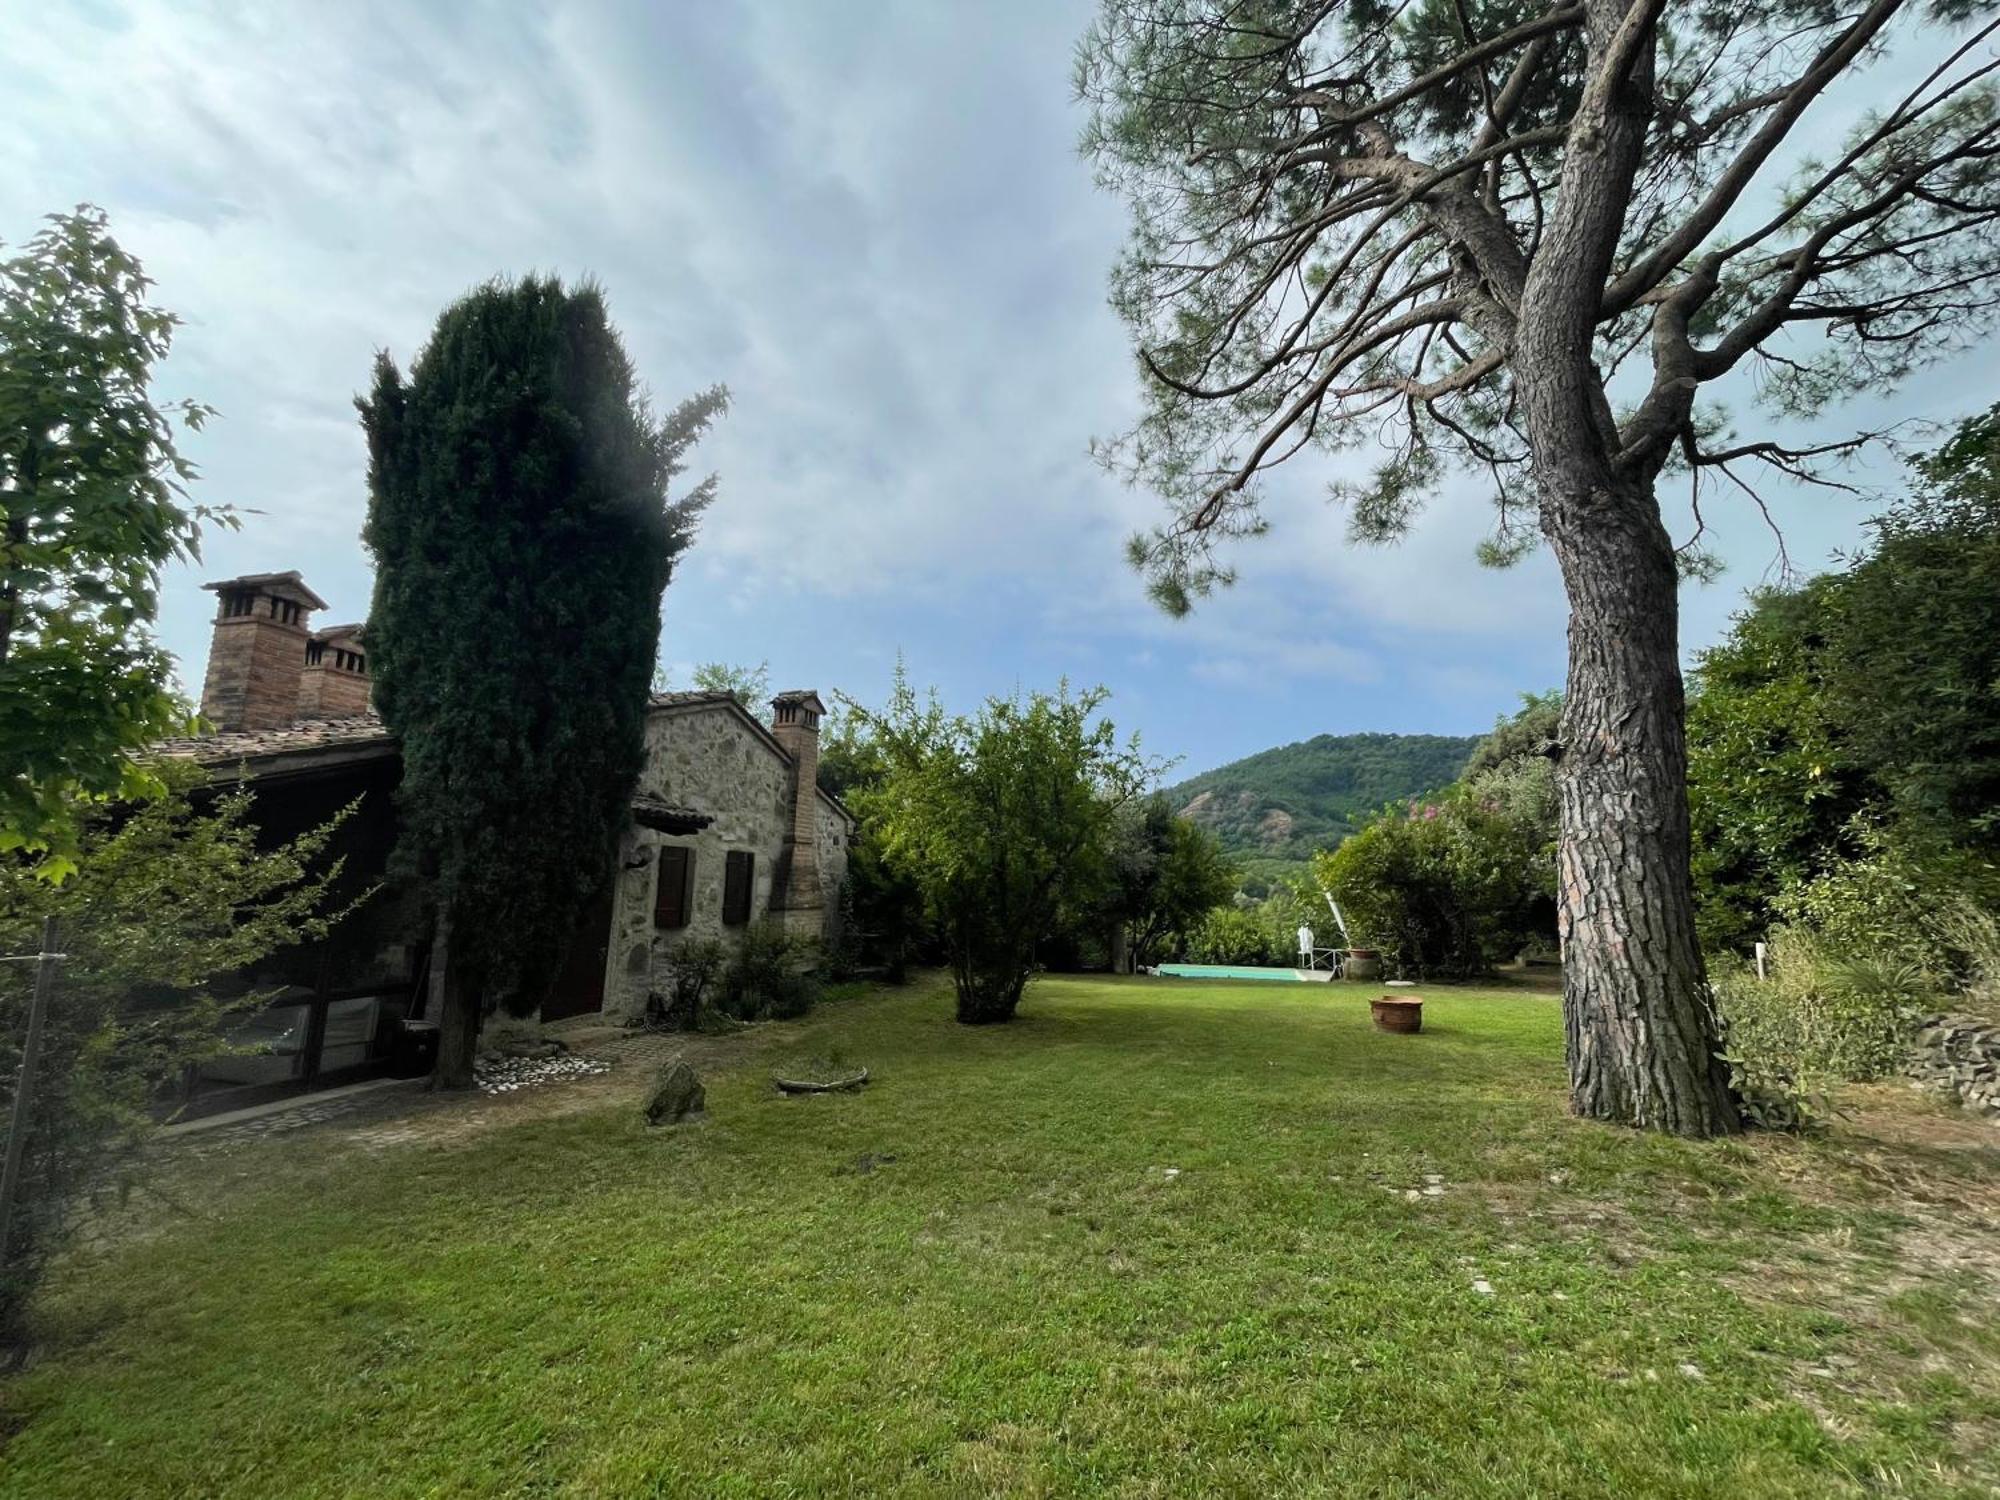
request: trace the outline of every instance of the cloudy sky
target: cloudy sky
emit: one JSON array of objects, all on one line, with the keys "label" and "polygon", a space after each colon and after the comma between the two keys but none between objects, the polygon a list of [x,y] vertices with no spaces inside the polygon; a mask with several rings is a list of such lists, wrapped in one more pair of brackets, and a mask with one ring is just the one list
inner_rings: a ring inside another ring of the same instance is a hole
[{"label": "cloudy sky", "polygon": [[[537,270],[600,278],[638,367],[662,404],[717,380],[732,388],[735,408],[703,452],[724,490],[667,598],[663,659],[682,681],[697,661],[770,662],[774,683],[879,697],[898,654],[955,704],[1064,677],[1113,689],[1113,717],[1191,771],[1321,731],[1478,732],[1522,693],[1560,682],[1564,608],[1547,558],[1494,574],[1472,558],[1489,510],[1475,487],[1449,495],[1399,548],[1355,551],[1322,498],[1327,472],[1296,466],[1273,492],[1273,534],[1239,550],[1240,586],[1181,623],[1152,611],[1118,546],[1155,508],[1095,469],[1086,446],[1126,425],[1137,406],[1129,349],[1103,293],[1124,220],[1078,158],[1069,64],[1092,0],[739,0],[735,3],[242,3],[60,0],[0,7],[11,121],[0,137],[0,239],[23,240],[43,212],[97,202],[187,323],[162,377],[166,394],[199,396],[223,417],[188,445],[205,499],[256,511],[168,583],[162,633],[198,686],[212,601],[202,579],[296,567],[332,605],[322,624],[363,617],[368,599],[363,444],[350,403],[379,347],[407,362],[443,304],[485,277]],[[1689,646],[1712,640],[1775,555],[1761,520],[1740,510],[1712,518],[1732,568],[1685,599]],[[1903,395],[1844,407],[1826,429],[1906,415],[1949,419],[1993,399],[1991,358],[1929,373]],[[1793,560],[1815,567],[1856,538],[1864,507],[1835,495],[1777,496]],[[1816,122],[1822,137],[1875,92],[1865,80]]]}]

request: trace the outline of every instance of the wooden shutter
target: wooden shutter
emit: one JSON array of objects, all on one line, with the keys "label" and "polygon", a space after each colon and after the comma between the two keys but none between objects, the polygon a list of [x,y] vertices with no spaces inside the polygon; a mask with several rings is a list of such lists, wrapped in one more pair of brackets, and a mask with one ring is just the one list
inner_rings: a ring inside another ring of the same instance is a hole
[{"label": "wooden shutter", "polygon": [[689,924],[694,866],[694,851],[686,846],[662,845],[659,852],[655,913],[656,927],[676,929],[684,928]]},{"label": "wooden shutter", "polygon": [[729,926],[742,926],[749,921],[754,881],[754,854],[748,851],[731,851],[726,854],[725,875],[722,908],[722,923]]}]

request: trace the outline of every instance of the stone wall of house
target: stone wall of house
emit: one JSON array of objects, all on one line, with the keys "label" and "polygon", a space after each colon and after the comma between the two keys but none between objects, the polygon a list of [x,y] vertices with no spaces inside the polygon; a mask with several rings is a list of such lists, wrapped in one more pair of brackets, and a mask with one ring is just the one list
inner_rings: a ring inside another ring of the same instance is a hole
[{"label": "stone wall of house", "polygon": [[823,908],[828,926],[827,936],[830,941],[836,936],[841,914],[841,890],[844,883],[853,833],[852,826],[826,797],[815,797],[818,816],[816,832],[819,878],[823,896]]},{"label": "stone wall of house", "polygon": [[[726,854],[737,849],[754,855],[751,922],[770,915],[773,884],[791,821],[790,764],[727,704],[655,710],[647,728],[648,757],[638,792],[669,804],[693,808],[715,820],[697,835],[665,835],[641,828],[629,829],[622,842],[604,1004],[608,1020],[642,1014],[649,991],[664,988],[674,945],[690,938],[740,939],[745,927],[724,927],[721,919]],[[678,930],[656,930],[654,919],[661,845],[681,845],[693,850],[694,867],[689,925]],[[848,836],[846,821],[820,798],[822,839],[819,856],[822,884],[835,894],[845,876]],[[838,914],[838,899],[828,899],[829,920]]]},{"label": "stone wall of house", "polygon": [[1918,1031],[1907,1072],[1921,1084],[1956,1098],[1964,1107],[2000,1122],[2000,1025],[1967,1015],[1940,1014],[1927,1018]]}]

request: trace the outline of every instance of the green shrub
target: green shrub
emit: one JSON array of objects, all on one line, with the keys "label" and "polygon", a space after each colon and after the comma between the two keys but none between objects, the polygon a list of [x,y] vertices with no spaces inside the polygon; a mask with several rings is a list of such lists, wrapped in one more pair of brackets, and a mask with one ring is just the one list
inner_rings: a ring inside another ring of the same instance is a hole
[{"label": "green shrub", "polygon": [[1508,810],[1496,797],[1462,785],[1433,800],[1388,811],[1315,864],[1321,881],[1345,910],[1356,945],[1378,947],[1393,966],[1411,977],[1465,978],[1484,972],[1552,925],[1554,860],[1545,829],[1534,818]]},{"label": "green shrub", "polygon": [[1219,907],[1211,911],[1189,935],[1184,947],[1188,959],[1195,963],[1287,966],[1295,960],[1296,940],[1288,931],[1281,942],[1275,926],[1268,918],[1264,903],[1254,907]]},{"label": "green shrub", "polygon": [[1901,1065],[1917,1020],[1934,1002],[1922,970],[1912,963],[1874,955],[1840,956],[1819,936],[1801,927],[1776,930],[1767,948],[1766,979],[1739,961],[1723,959],[1715,966],[1714,987],[1725,1030],[1725,1047],[1736,1085],[1753,1119],[1772,1128],[1800,1128],[1826,1115],[1838,1084],[1881,1078]]},{"label": "green shrub", "polygon": [[1964,1004],[1992,1019],[2000,1021],[2000,921],[1992,910],[1967,901],[1956,901],[1945,907],[1938,917],[1938,927],[1950,948],[1963,957],[1962,969],[1957,977]]},{"label": "green shrub", "polygon": [[[321,939],[368,891],[342,902],[335,834],[352,809],[286,842],[264,846],[251,819],[252,793],[241,788],[210,798],[200,770],[169,762],[156,768],[165,795],[135,808],[95,804],[77,814],[77,871],[61,886],[42,880],[24,859],[0,858],[0,954],[35,953],[43,918],[57,917],[67,960],[59,971],[31,1090],[19,1186],[0,1278],[0,1356],[22,1345],[28,1296],[75,1223],[75,1209],[100,1190],[133,1182],[161,1090],[194,1064],[229,1051],[225,1036],[232,1021],[269,1000],[268,992],[241,993],[235,979],[281,949]],[[36,965],[0,963],[0,1120],[12,1109]]]},{"label": "green shrub", "polygon": [[818,944],[789,934],[776,921],[763,921],[748,927],[723,972],[720,999],[721,1010],[739,1020],[788,1019],[808,1013],[819,998],[821,985],[817,970]]},{"label": "green shrub", "polygon": [[1955,988],[1968,982],[1980,963],[1977,925],[1961,915],[1990,909],[1995,892],[1994,871],[1976,855],[1964,850],[1920,847],[1906,834],[1896,834],[1858,818],[1845,831],[1857,854],[1827,861],[1813,876],[1778,895],[1772,904],[1783,925],[1810,932],[1823,952],[1851,959],[1869,959],[1916,968],[1936,988]]},{"label": "green shrub", "polygon": [[712,938],[689,938],[675,945],[671,953],[666,992],[649,996],[647,1023],[670,1030],[698,1031],[730,957],[723,944]]}]

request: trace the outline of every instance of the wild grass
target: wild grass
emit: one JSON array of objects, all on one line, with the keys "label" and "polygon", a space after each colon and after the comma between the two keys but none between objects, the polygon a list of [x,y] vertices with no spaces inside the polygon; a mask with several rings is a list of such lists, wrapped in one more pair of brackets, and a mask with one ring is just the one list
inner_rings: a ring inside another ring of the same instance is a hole
[{"label": "wild grass", "polygon": [[[1432,990],[1419,1037],[1374,1032],[1360,988],[1051,978],[1034,986],[1015,1025],[963,1029],[937,983],[863,997],[748,1034],[736,1065],[707,1075],[708,1123],[649,1132],[629,1091],[605,1087],[603,1106],[420,1147],[335,1151],[306,1134],[237,1159],[207,1218],[75,1260],[46,1303],[47,1357],[6,1391],[0,1494],[22,1496],[927,1495],[1810,1496],[1990,1494],[2000,1413],[2000,1340],[1988,1264],[1923,1251],[1930,1203],[1989,1202],[2000,1168],[1993,1151],[1908,1148],[1897,1169],[1937,1193],[1885,1192],[1878,1159],[1843,1136],[1698,1145],[1584,1123],[1565,1115],[1559,1007],[1541,994]],[[786,1099],[768,1084],[775,1063],[813,1055],[869,1067],[864,1093]]]}]

